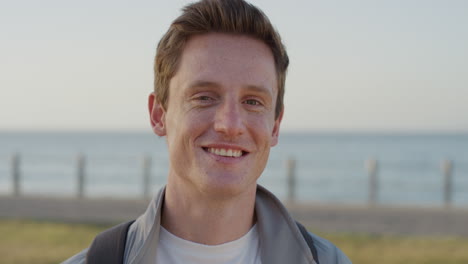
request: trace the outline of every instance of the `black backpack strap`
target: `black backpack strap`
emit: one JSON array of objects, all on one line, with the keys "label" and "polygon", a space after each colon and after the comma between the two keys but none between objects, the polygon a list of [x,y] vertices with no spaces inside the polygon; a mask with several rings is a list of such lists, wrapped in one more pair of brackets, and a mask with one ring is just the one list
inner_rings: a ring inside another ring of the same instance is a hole
[{"label": "black backpack strap", "polygon": [[296,223],[302,235],[306,241],[310,249],[314,259],[317,264],[320,264],[318,259],[318,255],[317,250],[314,244],[314,242],[312,238],[304,226],[300,223],[296,221]]},{"label": "black backpack strap", "polygon": [[128,228],[135,220],[123,223],[104,231],[96,236],[89,249],[87,253],[86,260],[86,264],[121,264],[123,263],[125,247],[127,236]]}]

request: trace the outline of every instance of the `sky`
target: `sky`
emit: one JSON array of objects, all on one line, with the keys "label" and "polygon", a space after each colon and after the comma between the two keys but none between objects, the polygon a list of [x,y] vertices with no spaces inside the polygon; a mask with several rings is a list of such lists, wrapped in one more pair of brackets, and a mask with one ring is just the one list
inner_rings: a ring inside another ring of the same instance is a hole
[{"label": "sky", "polygon": [[[290,57],[290,66],[286,83],[285,110],[282,129],[286,131],[387,132],[468,132],[468,1],[400,0],[325,1],[303,0],[289,1],[251,0],[253,4],[261,8],[269,17],[282,36]],[[180,14],[180,9],[189,2],[184,0],[162,1],[80,0],[24,0],[10,1],[0,0],[0,131],[150,131],[147,109],[147,95],[152,91],[153,79],[152,71],[156,45],[174,18]]]}]

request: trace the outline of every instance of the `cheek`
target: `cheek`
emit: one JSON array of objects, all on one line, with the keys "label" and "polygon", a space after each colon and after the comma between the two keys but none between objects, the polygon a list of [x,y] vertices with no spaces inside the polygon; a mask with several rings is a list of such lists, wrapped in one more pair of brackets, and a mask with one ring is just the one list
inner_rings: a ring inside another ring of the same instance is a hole
[{"label": "cheek", "polygon": [[184,113],[180,112],[177,115],[173,115],[168,118],[167,126],[167,136],[168,140],[172,142],[172,144],[183,145],[189,145],[193,141],[206,130],[206,127],[210,124],[209,115],[205,114],[196,113],[193,111],[189,111]]},{"label": "cheek", "polygon": [[267,118],[263,117],[259,117],[261,118],[256,118],[251,121],[250,130],[253,135],[256,135],[256,140],[259,141],[263,141],[265,144],[270,145],[270,141],[272,140],[272,136],[274,125],[275,123]]},{"label": "cheek", "polygon": [[[171,153],[179,153],[184,150],[184,146],[188,132],[186,130],[186,122],[180,112],[176,111],[169,111],[166,115],[166,137],[167,143]],[[178,155],[180,154],[175,154]]]}]

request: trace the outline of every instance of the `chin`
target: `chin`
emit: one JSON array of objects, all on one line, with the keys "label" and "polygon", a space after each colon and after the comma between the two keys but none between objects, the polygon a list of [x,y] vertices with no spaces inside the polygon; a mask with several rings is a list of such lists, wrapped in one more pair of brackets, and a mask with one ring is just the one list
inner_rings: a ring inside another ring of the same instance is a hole
[{"label": "chin", "polygon": [[203,184],[203,192],[221,198],[230,198],[238,196],[248,191],[252,188],[256,189],[256,181],[249,182],[244,179],[243,180],[237,179],[232,179],[230,180],[226,178],[219,179],[219,178],[215,180],[213,179],[207,183]]}]

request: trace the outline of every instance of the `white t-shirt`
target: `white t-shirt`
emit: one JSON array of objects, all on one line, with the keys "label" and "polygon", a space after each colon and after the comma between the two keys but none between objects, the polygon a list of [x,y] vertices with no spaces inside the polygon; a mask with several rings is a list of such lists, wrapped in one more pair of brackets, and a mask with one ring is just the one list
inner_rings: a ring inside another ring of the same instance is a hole
[{"label": "white t-shirt", "polygon": [[178,237],[172,234],[161,226],[157,251],[156,264],[261,264],[260,257],[260,252],[258,232],[255,224],[247,234],[234,241],[218,245],[206,245],[192,242]]}]

